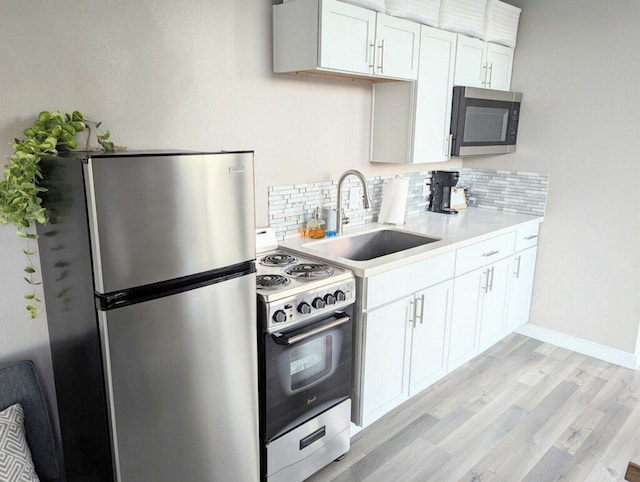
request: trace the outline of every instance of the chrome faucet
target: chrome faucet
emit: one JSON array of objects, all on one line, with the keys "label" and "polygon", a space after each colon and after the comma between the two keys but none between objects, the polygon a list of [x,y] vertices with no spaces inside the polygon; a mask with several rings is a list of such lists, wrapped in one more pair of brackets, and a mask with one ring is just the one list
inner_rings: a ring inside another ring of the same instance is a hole
[{"label": "chrome faucet", "polygon": [[343,222],[344,216],[342,206],[342,189],[345,178],[350,175],[353,175],[357,177],[363,186],[363,193],[364,209],[370,209],[370,200],[366,180],[362,173],[356,170],[348,170],[343,173],[339,179],[337,189],[337,214],[336,225],[337,235],[342,234],[343,230]]}]

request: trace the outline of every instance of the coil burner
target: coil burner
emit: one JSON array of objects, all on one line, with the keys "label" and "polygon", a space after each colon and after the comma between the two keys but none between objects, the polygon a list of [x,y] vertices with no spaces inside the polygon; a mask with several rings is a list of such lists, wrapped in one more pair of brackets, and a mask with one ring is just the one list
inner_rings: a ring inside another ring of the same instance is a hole
[{"label": "coil burner", "polygon": [[296,257],[290,254],[284,253],[277,253],[273,254],[270,254],[263,257],[259,260],[259,263],[264,266],[276,267],[277,266],[284,266],[293,264],[298,261]]},{"label": "coil burner", "polygon": [[335,269],[327,264],[306,262],[293,265],[288,267],[283,270],[285,274],[293,278],[302,280],[319,279],[323,279],[331,277],[334,273]]},{"label": "coil burner", "polygon": [[289,285],[291,281],[286,277],[282,275],[274,274],[266,274],[264,275],[258,275],[256,278],[256,282],[257,288],[261,289],[265,289],[274,290],[279,288],[284,287]]}]

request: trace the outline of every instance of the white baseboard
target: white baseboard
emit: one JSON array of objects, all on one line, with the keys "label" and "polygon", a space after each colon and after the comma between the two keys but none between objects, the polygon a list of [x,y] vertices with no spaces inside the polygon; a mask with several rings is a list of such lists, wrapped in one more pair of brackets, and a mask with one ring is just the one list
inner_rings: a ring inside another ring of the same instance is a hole
[{"label": "white baseboard", "polygon": [[634,354],[582,339],[533,324],[528,323],[515,330],[517,333],[564,348],[611,363],[632,369],[636,369],[640,368],[640,357]]}]

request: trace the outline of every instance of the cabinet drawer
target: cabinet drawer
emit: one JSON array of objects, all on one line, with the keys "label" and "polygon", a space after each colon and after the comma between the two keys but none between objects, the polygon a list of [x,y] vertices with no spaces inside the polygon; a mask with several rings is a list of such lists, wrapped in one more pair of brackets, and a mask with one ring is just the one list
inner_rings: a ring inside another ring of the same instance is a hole
[{"label": "cabinet drawer", "polygon": [[538,232],[539,228],[539,224],[534,222],[533,224],[520,228],[516,233],[516,238],[515,251],[518,251],[537,245]]},{"label": "cabinet drawer", "polygon": [[456,255],[456,263],[455,272],[456,276],[473,270],[485,265],[492,263],[513,253],[514,249],[516,233],[512,232],[489,239],[464,248],[458,249]]},{"label": "cabinet drawer", "polygon": [[415,263],[372,276],[367,279],[364,308],[368,310],[406,296],[451,278],[454,274],[455,258],[455,250],[447,253]]}]

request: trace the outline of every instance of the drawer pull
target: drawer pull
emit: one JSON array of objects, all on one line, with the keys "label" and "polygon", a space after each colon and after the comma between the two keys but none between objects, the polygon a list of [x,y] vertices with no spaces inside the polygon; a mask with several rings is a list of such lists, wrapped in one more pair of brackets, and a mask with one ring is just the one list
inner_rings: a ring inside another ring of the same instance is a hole
[{"label": "drawer pull", "polygon": [[482,254],[482,257],[489,257],[499,253],[498,249],[493,251],[490,251],[486,253]]},{"label": "drawer pull", "polygon": [[529,240],[534,239],[538,237],[538,235],[529,235],[524,238],[524,240]]}]

